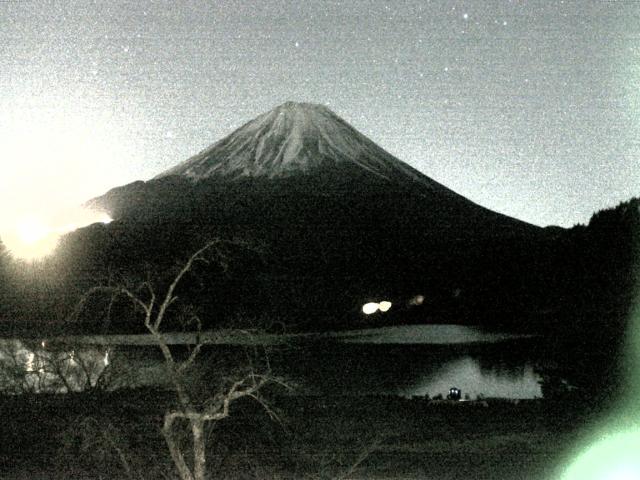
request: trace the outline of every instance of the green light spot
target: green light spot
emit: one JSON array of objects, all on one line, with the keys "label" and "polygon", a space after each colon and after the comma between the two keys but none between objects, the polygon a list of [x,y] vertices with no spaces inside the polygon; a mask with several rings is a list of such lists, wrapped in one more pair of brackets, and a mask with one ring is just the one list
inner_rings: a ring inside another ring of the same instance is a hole
[{"label": "green light spot", "polygon": [[640,430],[608,436],[579,455],[575,462],[568,468],[562,477],[562,480],[636,480],[640,478]]}]

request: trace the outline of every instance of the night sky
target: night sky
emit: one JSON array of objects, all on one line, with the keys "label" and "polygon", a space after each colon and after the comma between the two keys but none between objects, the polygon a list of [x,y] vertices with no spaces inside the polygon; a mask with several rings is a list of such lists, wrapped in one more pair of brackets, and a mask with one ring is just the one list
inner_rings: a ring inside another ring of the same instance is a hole
[{"label": "night sky", "polygon": [[252,118],[287,100],[323,103],[392,154],[468,198],[487,207],[539,225],[585,223],[593,212],[640,194],[640,4],[635,1],[593,1],[343,1],[52,1],[0,0],[0,157],[2,164],[0,222],[31,214],[52,215],[52,210],[88,199],[120,184],[151,177],[194,154]]}]

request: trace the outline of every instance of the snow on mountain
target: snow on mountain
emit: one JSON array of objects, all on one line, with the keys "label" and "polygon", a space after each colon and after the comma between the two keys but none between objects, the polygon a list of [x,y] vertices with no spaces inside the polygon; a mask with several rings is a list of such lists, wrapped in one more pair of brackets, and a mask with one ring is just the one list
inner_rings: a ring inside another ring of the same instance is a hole
[{"label": "snow on mountain", "polygon": [[416,182],[431,189],[447,189],[396,158],[359,132],[325,106],[308,103],[287,102],[250,121],[229,135],[191,158],[160,174],[156,178],[178,175],[197,181],[216,176],[235,178],[246,176],[275,178],[308,173],[336,166],[356,166],[386,180]]}]

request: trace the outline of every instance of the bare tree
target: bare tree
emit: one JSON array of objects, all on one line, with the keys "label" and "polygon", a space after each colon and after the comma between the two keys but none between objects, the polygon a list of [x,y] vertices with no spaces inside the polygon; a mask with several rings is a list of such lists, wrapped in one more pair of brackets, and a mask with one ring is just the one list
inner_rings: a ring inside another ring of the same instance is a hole
[{"label": "bare tree", "polygon": [[[111,294],[113,298],[120,296],[127,298],[143,314],[145,327],[162,353],[169,384],[176,394],[178,405],[165,411],[162,432],[172,459],[181,480],[204,480],[207,468],[205,426],[208,422],[217,422],[229,416],[231,403],[246,396],[261,403],[269,413],[274,414],[259,396],[259,390],[267,384],[272,382],[281,383],[280,379],[272,375],[267,361],[266,370],[258,373],[254,369],[237,378],[229,379],[227,384],[221,385],[218,392],[202,401],[191,395],[191,378],[188,371],[194,368],[203,345],[200,334],[203,325],[194,309],[186,308],[181,312],[188,317],[188,323],[195,326],[196,342],[184,359],[180,358],[171,351],[167,332],[162,329],[178,297],[175,291],[197,262],[209,263],[210,259],[205,254],[215,249],[220,264],[224,265],[224,258],[220,254],[219,247],[222,240],[213,240],[206,244],[192,255],[182,266],[163,292],[159,292],[148,279],[133,289],[122,284],[93,287],[84,295],[77,308],[76,313],[83,309],[89,298],[95,294]],[[188,462],[176,428],[177,421],[187,421],[191,434],[192,461]]]}]

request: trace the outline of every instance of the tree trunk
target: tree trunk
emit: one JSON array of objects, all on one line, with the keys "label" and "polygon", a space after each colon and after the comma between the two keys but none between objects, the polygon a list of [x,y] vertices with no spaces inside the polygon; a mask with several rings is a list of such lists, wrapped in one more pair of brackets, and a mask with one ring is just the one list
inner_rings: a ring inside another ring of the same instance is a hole
[{"label": "tree trunk", "polygon": [[191,424],[193,436],[194,466],[194,480],[205,480],[206,466],[206,457],[204,433],[204,421],[200,419],[196,420],[192,420]]},{"label": "tree trunk", "polygon": [[178,471],[181,480],[194,480],[194,477],[185,461],[179,446],[177,444],[173,435],[172,428],[173,422],[175,418],[170,412],[166,412],[162,432],[170,452],[171,457]]}]

